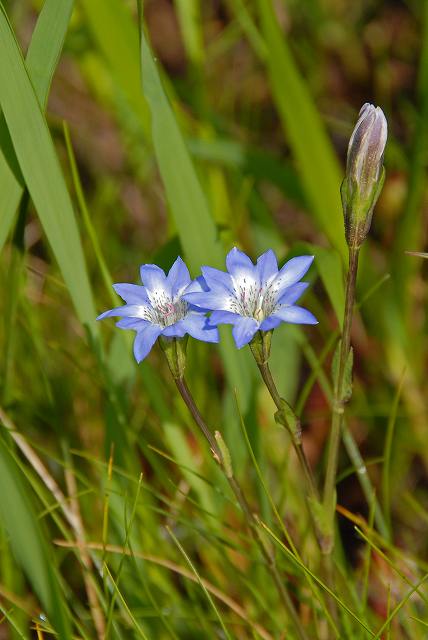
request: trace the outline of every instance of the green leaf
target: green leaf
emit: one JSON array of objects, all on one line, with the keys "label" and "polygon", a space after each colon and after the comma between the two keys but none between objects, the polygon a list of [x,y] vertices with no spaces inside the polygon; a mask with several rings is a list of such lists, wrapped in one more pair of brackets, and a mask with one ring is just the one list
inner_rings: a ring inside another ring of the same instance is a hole
[{"label": "green leaf", "polygon": [[[52,78],[60,56],[73,6],[75,0],[46,0],[41,11],[33,33],[26,57],[27,69],[40,104],[45,107]],[[3,116],[0,121],[0,192],[7,195],[0,199],[0,252],[3,247],[10,230],[23,191],[22,178],[4,118]]]},{"label": "green leaf", "polygon": [[71,637],[71,630],[66,606],[48,549],[47,544],[19,469],[4,441],[0,438],[0,485],[2,489],[2,498],[0,502],[0,514],[1,520],[9,534],[12,547],[15,556],[27,575],[51,622],[59,637],[65,640]]},{"label": "green leaf", "polygon": [[139,58],[139,51],[138,34],[130,13],[124,5],[123,0],[81,0],[80,2],[85,12],[88,23],[98,47],[105,57],[117,83],[124,93],[130,106],[139,117],[145,131],[149,131],[149,115],[146,102],[141,93]]},{"label": "green leaf", "polygon": [[86,270],[84,257],[73,209],[52,140],[36,94],[29,77],[19,48],[3,7],[1,4],[0,17],[0,49],[2,53],[2,63],[0,67],[0,102],[25,182],[39,216],[40,220],[61,270],[80,320],[88,325],[94,334],[98,333],[95,321],[95,310]]},{"label": "green leaf", "polygon": [[343,217],[340,196],[341,172],[333,149],[307,87],[296,66],[286,41],[285,35],[280,28],[273,9],[272,0],[258,0],[259,13],[264,37],[269,46],[267,50],[266,62],[269,73],[273,95],[284,130],[300,172],[310,208],[320,227],[332,244],[339,252],[342,258],[346,260],[347,252],[343,229]]}]

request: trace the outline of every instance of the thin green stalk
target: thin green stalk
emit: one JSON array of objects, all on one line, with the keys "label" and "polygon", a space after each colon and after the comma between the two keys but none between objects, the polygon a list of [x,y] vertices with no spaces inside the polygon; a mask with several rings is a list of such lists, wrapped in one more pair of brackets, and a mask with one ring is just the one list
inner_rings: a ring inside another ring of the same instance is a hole
[{"label": "thin green stalk", "polygon": [[[319,496],[311,468],[305,454],[302,442],[300,437],[296,438],[296,435],[290,432],[293,447],[298,459],[304,475],[309,495],[312,499],[319,500]],[[260,372],[264,382],[279,412],[283,410],[283,401],[280,396],[270,370],[268,363],[257,363]]]},{"label": "thin green stalk", "polygon": [[[255,468],[257,475],[269,502],[278,524],[291,550],[297,559],[302,563],[302,559],[296,546],[292,538],[285,525],[284,519],[281,517],[258,464],[257,460],[255,455],[240,411],[239,410],[241,427],[248,451]],[[327,621],[331,627],[336,637],[339,639],[340,635],[334,620],[328,609],[323,597],[313,582],[309,575],[305,572],[305,576],[308,581],[309,586],[315,596],[318,600]]]},{"label": "thin green stalk", "polygon": [[188,564],[195,577],[206,597],[218,620],[227,639],[228,640],[232,640],[230,635],[218,610],[215,604],[213,599],[210,594],[193,563],[183,547],[169,526],[165,526],[167,531],[171,537]]},{"label": "thin green stalk", "polygon": [[209,445],[214,458],[219,464],[242,510],[247,526],[260,550],[270,570],[283,605],[289,617],[300,640],[309,640],[292,600],[285,586],[277,568],[273,551],[267,547],[260,533],[257,519],[250,507],[240,485],[231,472],[230,466],[225,459],[225,453],[220,447],[201,414],[185,381],[183,375],[177,377],[173,375],[177,388],[193,418]]},{"label": "thin green stalk", "polygon": [[336,488],[336,480],[338,461],[338,455],[341,436],[345,401],[344,395],[345,391],[344,387],[346,367],[350,350],[350,343],[357,274],[360,247],[349,246],[349,266],[346,287],[344,317],[339,357],[337,377],[334,382],[334,390],[332,408],[332,416],[326,473],[323,497],[324,512],[326,520],[325,525],[325,533],[323,541],[323,552],[329,555],[332,551],[334,546],[334,523]]},{"label": "thin green stalk", "polygon": [[[367,467],[362,457],[357,444],[345,420],[342,421],[342,440],[349,458],[350,458],[368,505],[374,502],[375,508],[375,519],[376,525],[381,535],[387,540],[389,536],[389,532],[386,520],[372,483],[368,474]],[[303,342],[302,347],[303,352],[315,375],[328,401],[330,406],[332,406],[333,400],[333,390],[331,389],[330,382],[321,365],[326,354],[327,356],[327,346],[318,358],[317,358],[311,346],[308,342]],[[302,412],[307,392],[307,384],[313,381],[308,377],[308,382],[303,388],[296,405],[296,412],[299,417]],[[390,276],[387,274],[378,282],[373,285],[365,296],[356,304],[356,309],[360,308],[362,304],[371,294],[376,289]],[[338,335],[335,331],[327,344],[330,348],[330,343],[336,339]]]}]

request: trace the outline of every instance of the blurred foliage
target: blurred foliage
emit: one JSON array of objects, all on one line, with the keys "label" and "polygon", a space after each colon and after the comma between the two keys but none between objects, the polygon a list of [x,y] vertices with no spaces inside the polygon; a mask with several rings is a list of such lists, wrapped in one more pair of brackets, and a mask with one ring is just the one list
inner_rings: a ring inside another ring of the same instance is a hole
[{"label": "blurred foliage", "polygon": [[[100,638],[204,638],[233,637],[294,638],[265,567],[245,529],[241,513],[174,388],[159,349],[137,368],[131,356],[132,335],[94,322],[96,314],[116,303],[110,282],[136,282],[139,264],[152,261],[167,269],[180,253],[196,276],[202,260],[220,267],[228,249],[237,244],[254,257],[272,246],[280,260],[309,250],[316,256],[305,304],[321,321],[316,328],[281,327],[274,334],[271,365],[281,394],[299,409],[306,452],[317,475],[322,477],[329,423],[330,365],[343,311],[345,250],[339,191],[347,143],[360,106],[367,101],[380,105],[388,118],[387,177],[361,261],[354,331],[354,395],[347,411],[348,437],[342,450],[338,492],[340,544],[338,558],[339,635],[326,626],[323,611],[305,572],[278,546],[278,561],[311,638],[374,638],[385,622],[385,638],[419,638],[427,634],[427,587],[409,595],[427,571],[427,316],[426,260],[404,253],[426,249],[428,131],[428,2],[424,0],[146,0],[141,55],[136,3],[126,0],[9,0],[0,5],[0,291],[0,483],[6,495],[0,508],[0,638],[49,637],[52,626],[59,637]],[[190,387],[213,428],[221,428],[230,449],[236,473],[266,525],[284,542],[270,497],[308,569],[322,576],[302,494],[302,482],[286,433],[273,419],[274,407],[247,352],[234,350],[227,327],[220,347],[189,342],[187,371]],[[385,516],[386,532],[375,517],[373,486]],[[269,494],[265,493],[242,432],[243,425]],[[369,470],[356,464],[355,441]]]}]

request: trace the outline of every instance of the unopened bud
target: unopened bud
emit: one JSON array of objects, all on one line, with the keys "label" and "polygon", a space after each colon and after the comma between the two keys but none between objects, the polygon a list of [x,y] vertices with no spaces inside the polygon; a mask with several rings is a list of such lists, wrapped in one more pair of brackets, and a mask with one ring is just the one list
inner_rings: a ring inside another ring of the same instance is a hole
[{"label": "unopened bud", "polygon": [[359,118],[350,139],[348,149],[346,175],[341,188],[342,201],[344,214],[346,238],[349,246],[358,247],[363,243],[370,229],[373,210],[383,185],[384,177],[383,159],[387,136],[387,122],[382,110],[367,103],[360,109]]}]

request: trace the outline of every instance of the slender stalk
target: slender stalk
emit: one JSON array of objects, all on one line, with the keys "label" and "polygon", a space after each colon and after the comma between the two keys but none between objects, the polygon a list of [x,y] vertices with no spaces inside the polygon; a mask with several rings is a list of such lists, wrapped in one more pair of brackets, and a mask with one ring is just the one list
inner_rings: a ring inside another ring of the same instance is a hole
[{"label": "slender stalk", "polygon": [[334,544],[334,522],[336,479],[338,462],[338,455],[341,436],[345,401],[344,394],[344,385],[346,366],[350,350],[350,343],[352,322],[359,254],[360,247],[349,246],[349,266],[346,285],[344,319],[340,347],[337,377],[334,382],[334,388],[332,408],[332,416],[326,473],[323,496],[324,511],[326,518],[326,529],[323,544],[323,552],[329,555],[332,551]]},{"label": "slender stalk", "polygon": [[208,443],[214,457],[219,464],[241,508],[248,528],[254,540],[258,546],[270,570],[282,602],[292,622],[298,637],[301,640],[309,640],[292,600],[285,586],[277,568],[273,550],[267,547],[260,533],[257,517],[252,511],[240,485],[234,476],[227,472],[223,463],[223,454],[217,442],[201,414],[185,381],[183,376],[179,377],[174,376],[174,380],[179,391],[195,422],[201,431]]},{"label": "slender stalk", "polygon": [[[306,480],[307,489],[310,497],[319,501],[319,494],[312,471],[303,448],[302,442],[300,438],[296,438],[295,434],[290,433],[293,446]],[[272,376],[268,363],[257,363],[260,372],[264,382],[278,410],[281,411],[283,407],[283,402],[280,396],[277,388]]]},{"label": "slender stalk", "polygon": [[[320,528],[315,506],[320,503],[320,495],[310,466],[304,451],[300,433],[293,433],[291,429],[286,427],[289,432],[292,444],[305,478],[307,492],[306,499],[306,503],[310,519],[318,545],[322,550],[323,534]],[[283,401],[278,391],[266,358],[259,359],[252,349],[258,367],[264,382],[279,412],[283,410]],[[334,584],[333,575],[333,568],[330,561],[323,554],[322,559],[322,566],[326,581],[333,588]],[[329,611],[333,620],[337,620],[337,613],[334,601],[328,601]]]}]

